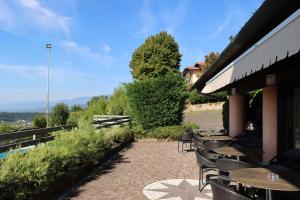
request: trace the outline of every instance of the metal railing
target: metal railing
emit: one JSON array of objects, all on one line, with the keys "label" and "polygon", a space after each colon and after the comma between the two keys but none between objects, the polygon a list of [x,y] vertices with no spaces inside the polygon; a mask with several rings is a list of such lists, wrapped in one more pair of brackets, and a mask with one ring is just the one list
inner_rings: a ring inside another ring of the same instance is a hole
[{"label": "metal railing", "polygon": [[[49,134],[49,133],[61,130],[70,130],[78,126],[74,124],[72,125],[67,125],[56,127],[47,128],[33,129],[29,129],[10,132],[0,133],[0,153],[5,152],[9,150],[21,147],[25,147],[42,143],[56,139],[54,136]],[[98,115],[94,116],[93,124],[95,128],[102,128],[109,127],[117,125],[125,124],[131,121],[128,116],[118,116]]]},{"label": "metal railing", "polygon": [[107,115],[95,115],[93,121],[94,127],[97,128],[112,127],[110,126],[125,124],[131,121],[131,120],[128,116],[112,115],[111,116]]},{"label": "metal railing", "polygon": [[24,147],[32,145],[35,145],[40,143],[49,141],[54,139],[54,136],[49,134],[49,133],[61,130],[69,130],[77,126],[75,125],[64,125],[64,126],[36,129],[32,129],[17,131],[4,133],[0,133],[0,152],[4,152],[18,147]]}]

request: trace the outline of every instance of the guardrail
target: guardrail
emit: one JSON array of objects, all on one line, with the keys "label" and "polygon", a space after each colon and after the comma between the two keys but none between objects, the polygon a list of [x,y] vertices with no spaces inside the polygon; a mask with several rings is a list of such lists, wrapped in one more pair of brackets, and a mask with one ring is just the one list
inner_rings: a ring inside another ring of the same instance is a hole
[{"label": "guardrail", "polygon": [[94,118],[93,123],[95,128],[99,128],[110,127],[116,125],[124,124],[129,122],[131,121],[130,117],[126,116],[112,115],[114,116],[102,115],[95,115]]},{"label": "guardrail", "polygon": [[12,132],[2,133],[0,135],[0,152],[4,152],[18,147],[24,147],[32,145],[36,145],[36,144],[49,141],[54,139],[54,136],[50,135],[49,134],[49,133],[61,130],[69,130],[77,126],[75,125],[64,125],[66,126],[53,127],[49,128],[33,129],[17,131]]},{"label": "guardrail", "polygon": [[[5,152],[9,150],[21,147],[25,147],[49,141],[54,140],[54,136],[49,134],[49,133],[61,130],[70,130],[78,125],[72,124],[74,125],[67,125],[56,127],[36,129],[30,129],[10,132],[0,133],[0,153]],[[104,128],[127,123],[131,121],[128,116],[115,116],[99,115],[95,115],[94,118],[93,124],[95,128]]]}]

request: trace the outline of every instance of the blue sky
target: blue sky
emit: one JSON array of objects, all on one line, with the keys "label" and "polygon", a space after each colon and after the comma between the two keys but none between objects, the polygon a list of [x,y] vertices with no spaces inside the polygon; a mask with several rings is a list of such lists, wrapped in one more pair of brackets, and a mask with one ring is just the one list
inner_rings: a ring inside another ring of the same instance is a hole
[{"label": "blue sky", "polygon": [[9,0],[0,0],[0,36],[1,40],[0,51],[0,103],[45,100],[46,87],[47,51],[44,45],[49,42],[53,44],[50,78],[50,100],[70,99],[83,96],[93,96],[103,94],[111,94],[114,88],[121,83],[132,81],[128,65],[132,52],[144,41],[147,36],[163,31],[167,31],[174,36],[179,45],[182,56],[181,69],[198,61],[202,61],[207,53],[211,51],[221,52],[228,44],[230,35],[235,35],[261,4],[263,0],[123,0]]}]

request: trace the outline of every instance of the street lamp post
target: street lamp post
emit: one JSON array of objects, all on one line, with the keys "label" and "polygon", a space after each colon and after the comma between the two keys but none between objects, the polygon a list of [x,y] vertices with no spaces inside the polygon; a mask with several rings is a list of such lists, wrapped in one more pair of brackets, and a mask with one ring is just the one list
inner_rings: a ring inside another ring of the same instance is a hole
[{"label": "street lamp post", "polygon": [[46,43],[46,47],[48,50],[48,62],[47,77],[47,93],[46,102],[47,100],[46,110],[47,126],[48,128],[49,126],[49,72],[50,68],[51,54],[51,50],[52,46],[49,42],[47,45]]}]

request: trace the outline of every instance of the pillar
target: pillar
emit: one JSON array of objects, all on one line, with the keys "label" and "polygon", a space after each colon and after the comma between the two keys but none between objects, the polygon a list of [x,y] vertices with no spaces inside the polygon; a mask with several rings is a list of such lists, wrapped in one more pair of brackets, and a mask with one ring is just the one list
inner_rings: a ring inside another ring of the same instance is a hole
[{"label": "pillar", "polygon": [[263,149],[264,153],[263,158],[263,163],[266,164],[275,156],[277,155],[277,87],[275,86],[268,86],[264,88],[263,89]]},{"label": "pillar", "polygon": [[237,94],[235,89],[232,89],[231,95],[229,97],[229,136],[234,137],[239,135],[245,131],[245,99],[243,95],[239,94]]}]

